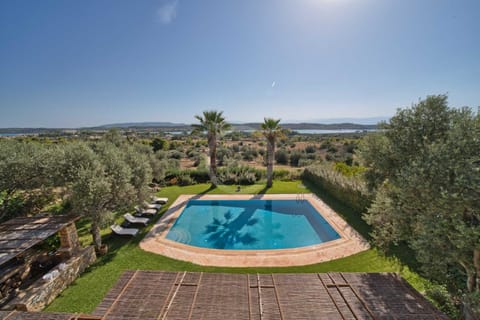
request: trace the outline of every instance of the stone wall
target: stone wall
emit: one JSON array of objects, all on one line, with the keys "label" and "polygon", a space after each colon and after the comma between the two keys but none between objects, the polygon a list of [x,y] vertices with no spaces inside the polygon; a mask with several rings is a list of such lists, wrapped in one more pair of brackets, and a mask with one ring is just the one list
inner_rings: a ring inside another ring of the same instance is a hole
[{"label": "stone wall", "polygon": [[80,245],[77,230],[75,224],[73,222],[67,226],[59,231],[59,235],[61,244],[59,251],[65,258],[69,258],[74,255],[81,248]]},{"label": "stone wall", "polygon": [[41,278],[34,283],[27,289],[19,293],[13,300],[9,302],[8,307],[24,311],[40,311],[47,305],[50,303],[66,288],[91,264],[96,260],[95,249],[91,246],[77,250],[75,255],[68,260],[64,262],[64,268],[60,268],[57,265],[53,270],[57,270],[58,274],[52,280],[46,281]]}]

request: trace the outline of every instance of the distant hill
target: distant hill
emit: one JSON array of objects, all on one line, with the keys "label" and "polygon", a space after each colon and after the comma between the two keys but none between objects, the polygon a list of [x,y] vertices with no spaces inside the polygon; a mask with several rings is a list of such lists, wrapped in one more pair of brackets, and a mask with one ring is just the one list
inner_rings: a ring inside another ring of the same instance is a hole
[{"label": "distant hill", "polygon": [[[320,123],[281,123],[282,127],[292,130],[343,130],[341,129],[350,130],[364,130],[375,129],[378,127],[374,124],[341,123],[322,124]],[[160,122],[141,122],[137,123],[124,123],[103,125],[95,128],[95,129],[124,128],[136,129],[149,128],[153,128],[171,130],[178,130],[182,131],[191,129],[191,125],[182,123]],[[261,123],[257,122],[247,123],[238,123],[233,122],[232,126],[234,130],[259,130]]]},{"label": "distant hill", "polygon": [[[281,126],[287,129],[294,130],[367,130],[376,129],[378,125],[370,124],[370,125],[351,123],[334,123],[330,124],[312,123],[282,123]],[[240,125],[240,127],[247,127],[253,129],[259,129],[261,124],[262,123],[250,123],[246,124]],[[238,125],[232,125],[236,128]],[[246,130],[244,129],[237,129],[240,130]]]},{"label": "distant hill", "polygon": [[132,123],[122,123],[110,124],[102,125],[94,128],[139,128],[144,127],[142,128],[149,127],[184,127],[189,126],[189,125],[181,123],[163,122],[136,122]]},{"label": "distant hill", "polygon": [[[155,129],[163,131],[188,131],[192,129],[190,124],[166,122],[132,122],[130,123],[122,123],[101,125],[101,126],[77,128],[0,128],[0,134],[13,134],[17,133],[30,134],[36,134],[58,132],[73,130],[89,130],[102,131],[114,128],[136,130],[150,130]],[[372,124],[347,123],[331,123],[327,124],[323,123],[281,123],[282,127],[292,130],[367,130],[376,129],[378,125]],[[253,122],[251,123],[232,123],[233,130],[242,131],[256,130],[260,129],[261,122]]]},{"label": "distant hill", "polygon": [[[387,121],[391,118],[390,117],[384,116],[382,117],[375,117],[353,118],[326,118],[312,119],[308,122],[310,123],[323,124],[337,124],[348,123],[366,125],[374,125],[380,123],[378,122]],[[289,123],[293,123],[306,122],[304,121],[300,121],[286,120],[284,122]]]}]

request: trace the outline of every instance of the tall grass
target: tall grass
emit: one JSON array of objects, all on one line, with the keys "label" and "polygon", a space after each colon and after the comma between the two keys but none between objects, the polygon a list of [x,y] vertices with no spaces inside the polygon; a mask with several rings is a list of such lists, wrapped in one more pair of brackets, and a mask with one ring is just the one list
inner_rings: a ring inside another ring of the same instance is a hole
[{"label": "tall grass", "polygon": [[323,164],[321,165],[316,165],[305,168],[302,178],[320,187],[329,193],[338,200],[346,204],[353,209],[363,213],[370,204],[372,200],[365,183],[360,176],[347,176],[336,170],[335,170],[333,166]]}]

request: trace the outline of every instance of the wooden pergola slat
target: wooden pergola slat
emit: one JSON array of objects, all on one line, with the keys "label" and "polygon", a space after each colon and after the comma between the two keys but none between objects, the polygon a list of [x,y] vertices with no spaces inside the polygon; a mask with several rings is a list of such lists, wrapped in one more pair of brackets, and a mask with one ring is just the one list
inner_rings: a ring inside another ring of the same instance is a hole
[{"label": "wooden pergola slat", "polygon": [[21,254],[25,251],[48,238],[80,218],[78,216],[64,215],[51,216],[47,215],[39,215],[32,217],[20,217],[12,219],[0,224],[0,266]]},{"label": "wooden pergola slat", "polygon": [[387,318],[393,314],[400,318],[448,319],[412,288],[407,286],[394,274],[345,273],[311,274],[230,274],[206,273],[150,271],[127,271],[120,279],[93,313],[105,320],[134,319],[260,319],[301,319],[305,318],[346,319],[376,319]]}]

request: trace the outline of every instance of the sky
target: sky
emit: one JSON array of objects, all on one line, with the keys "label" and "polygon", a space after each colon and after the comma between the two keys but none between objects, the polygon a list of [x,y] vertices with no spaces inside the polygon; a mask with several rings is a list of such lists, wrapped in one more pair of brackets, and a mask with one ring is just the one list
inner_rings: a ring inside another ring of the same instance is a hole
[{"label": "sky", "polygon": [[204,0],[144,0],[140,1],[102,0],[67,1],[63,0],[1,0],[0,5],[0,127],[79,127],[125,122],[161,121],[193,123],[195,115],[205,110],[223,110],[227,120],[237,122],[262,121],[264,117],[280,118],[284,121],[314,122],[322,119],[343,118],[390,117],[400,108],[408,107],[430,94],[448,94],[451,107],[469,106],[476,109],[480,104],[480,1],[476,0]]}]

